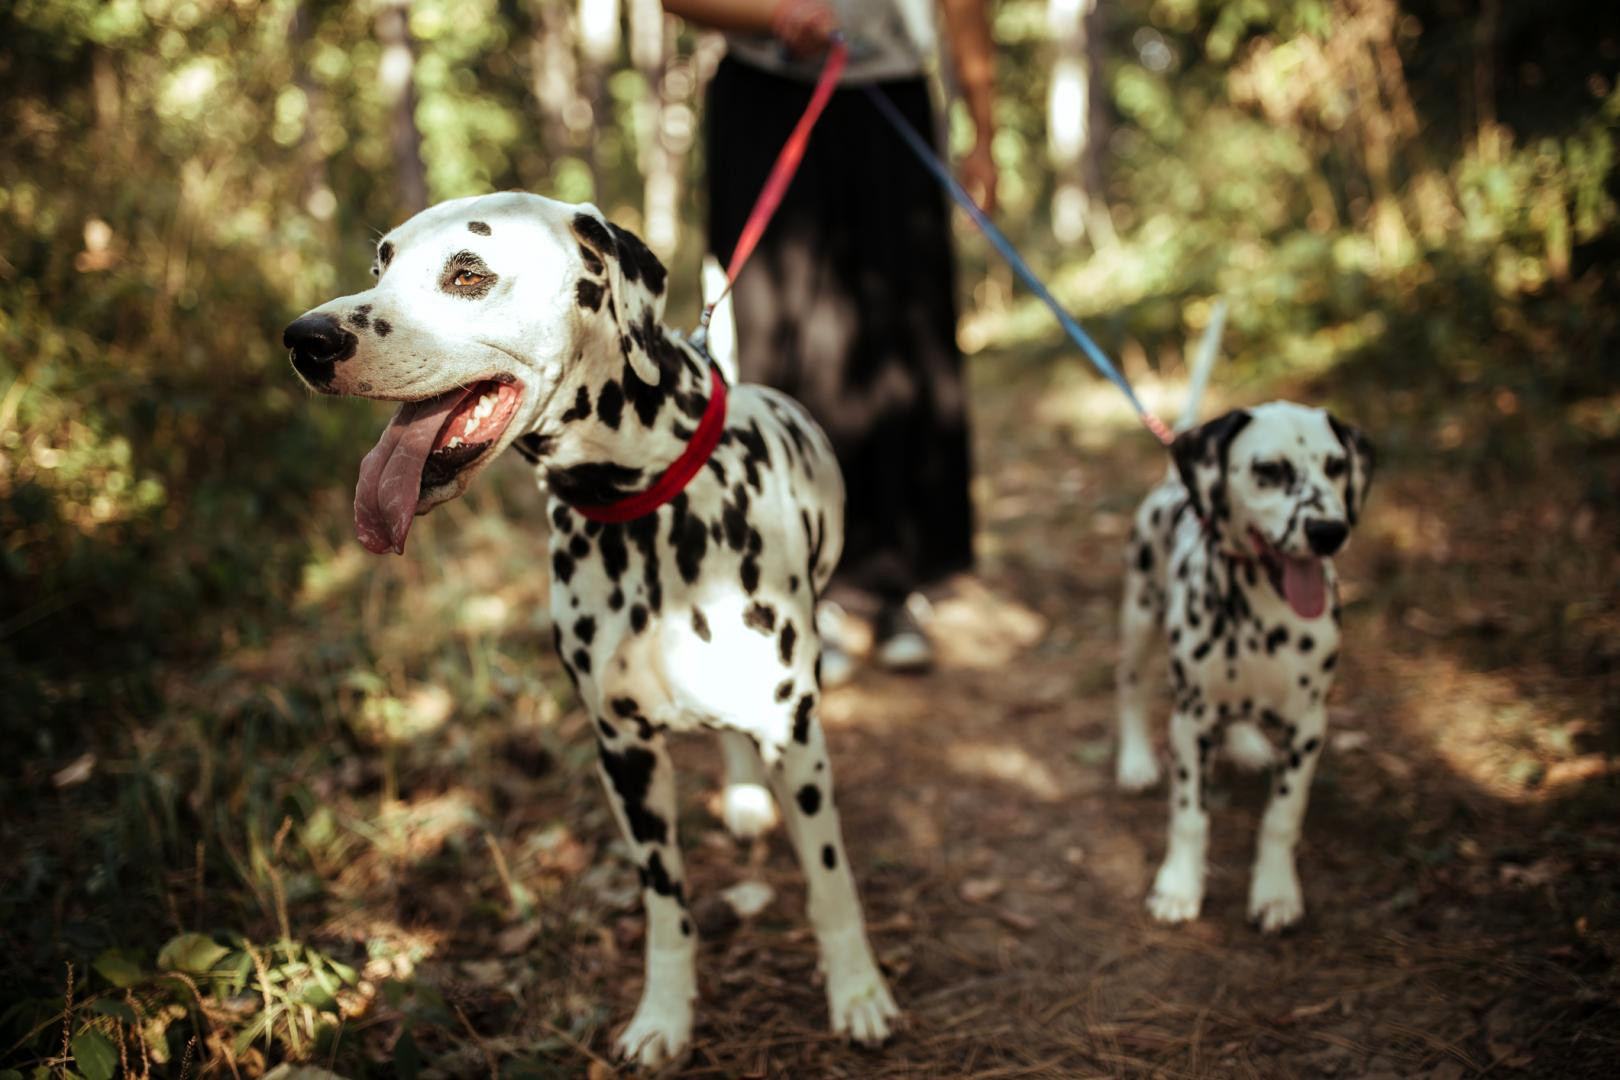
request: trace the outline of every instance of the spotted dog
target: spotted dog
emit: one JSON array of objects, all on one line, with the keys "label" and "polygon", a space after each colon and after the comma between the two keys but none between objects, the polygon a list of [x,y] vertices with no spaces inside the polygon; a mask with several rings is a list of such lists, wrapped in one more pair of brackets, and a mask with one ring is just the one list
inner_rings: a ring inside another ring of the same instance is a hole
[{"label": "spotted dog", "polygon": [[[1325,703],[1339,655],[1339,610],[1332,556],[1342,548],[1361,511],[1373,467],[1373,451],[1362,434],[1324,412],[1285,401],[1227,413],[1174,439],[1172,473],[1141,504],[1131,536],[1121,617],[1121,658],[1117,674],[1119,735],[1117,782],[1133,791],[1155,785],[1161,772],[1147,730],[1143,658],[1156,629],[1167,630],[1174,707],[1169,732],[1170,822],[1168,848],[1146,905],[1156,920],[1174,923],[1196,918],[1203,900],[1208,819],[1205,791],[1213,758],[1220,747],[1245,767],[1271,769],[1270,794],[1259,832],[1249,898],[1249,915],[1267,932],[1289,926],[1304,914],[1294,857],[1309,786],[1326,735]],[[1197,416],[1196,392],[1186,415]]]},{"label": "spotted dog", "polygon": [[640,1005],[617,1045],[625,1057],[649,1067],[679,1056],[692,1036],[696,942],[676,833],[676,782],[663,733],[708,728],[720,731],[728,767],[726,823],[743,834],[767,827],[776,809],[764,793],[770,785],[808,881],[808,913],[818,940],[833,1030],[865,1043],[881,1043],[898,1013],[870,949],[833,799],[832,775],[818,714],[820,647],[812,612],[841,552],[843,485],[826,437],[799,405],[771,389],[743,384],[732,390],[717,448],[683,491],[651,514],[618,525],[588,521],[579,508],[602,507],[649,486],[686,448],[711,399],[711,373],[705,355],[661,324],[667,271],[634,235],[604,220],[597,210],[516,192],[446,202],[415,216],[377,244],[374,288],[321,305],[294,322],[284,334],[297,373],[316,391],[403,402],[360,470],[355,503],[357,536],[371,552],[403,551],[413,518],[458,495],[509,445],[533,462],[549,489],[551,605],[557,651],[594,723],[601,777],[639,869],[647,915],[646,978]]}]

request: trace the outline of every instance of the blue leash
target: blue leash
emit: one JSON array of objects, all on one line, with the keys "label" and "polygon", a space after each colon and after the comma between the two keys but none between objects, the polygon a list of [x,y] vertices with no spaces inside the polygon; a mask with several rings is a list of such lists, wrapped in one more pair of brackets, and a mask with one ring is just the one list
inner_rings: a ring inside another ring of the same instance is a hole
[{"label": "blue leash", "polygon": [[965,211],[1017,274],[1053,313],[1066,333],[1084,352],[1098,371],[1125,395],[1150,431],[1167,445],[1172,441],[1172,434],[1166,426],[1143,406],[1129,383],[1076,320],[1071,316],[1030,268],[1010,241],[977,205],[944,164],[886,96],[873,85],[865,85],[862,90],[925,166]]}]

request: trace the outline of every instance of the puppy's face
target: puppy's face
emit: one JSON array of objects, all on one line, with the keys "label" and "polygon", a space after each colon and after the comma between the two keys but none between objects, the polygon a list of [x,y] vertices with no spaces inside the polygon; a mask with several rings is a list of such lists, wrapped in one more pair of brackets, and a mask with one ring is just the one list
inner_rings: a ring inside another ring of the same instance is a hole
[{"label": "puppy's face", "polygon": [[1372,448],[1362,434],[1323,411],[1285,402],[1273,402],[1246,410],[1235,411],[1179,436],[1173,450],[1179,472],[1203,518],[1227,550],[1248,552],[1263,562],[1274,585],[1302,617],[1316,617],[1324,605],[1321,562],[1341,550],[1359,516],[1373,468]]},{"label": "puppy's face", "polygon": [[639,347],[641,325],[661,314],[665,271],[635,238],[607,224],[593,207],[572,205],[518,192],[447,201],[418,214],[383,238],[377,246],[373,288],[320,305],[291,324],[283,335],[295,370],[305,383],[322,394],[349,394],[404,403],[362,465],[355,503],[357,535],[369,550],[402,552],[412,518],[464,492],[470,483],[515,437],[550,426],[559,386],[577,363],[628,361],[637,375],[655,386],[660,372]]}]

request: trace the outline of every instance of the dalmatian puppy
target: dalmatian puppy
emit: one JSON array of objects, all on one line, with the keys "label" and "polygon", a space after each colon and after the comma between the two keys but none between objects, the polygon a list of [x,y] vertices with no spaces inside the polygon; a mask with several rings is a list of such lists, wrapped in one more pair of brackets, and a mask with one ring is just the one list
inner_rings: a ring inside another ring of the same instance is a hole
[{"label": "dalmatian puppy", "polygon": [[738,385],[727,395],[719,443],[685,488],[654,512],[620,523],[599,524],[580,513],[644,490],[682,455],[721,387],[705,354],[662,325],[666,270],[636,236],[606,221],[597,211],[518,192],[449,201],[414,216],[377,244],[374,287],[318,306],[287,327],[284,339],[298,374],[315,391],[402,402],[361,469],[354,507],[358,538],[372,553],[403,552],[413,519],[460,494],[509,445],[534,464],[549,489],[551,604],[557,650],[593,720],[604,786],[639,869],[647,918],[645,985],[639,1007],[616,1044],[624,1057],[649,1068],[679,1057],[690,1043],[695,995],[695,938],[677,839],[676,783],[664,732],[715,729],[722,733],[730,775],[727,823],[743,834],[766,828],[777,810],[763,794],[770,785],[805,874],[833,1029],[865,1044],[881,1043],[898,1013],[869,945],[833,798],[831,769],[818,715],[820,651],[813,610],[841,552],[843,486],[825,435],[794,400],[762,386]]},{"label": "dalmatian puppy", "polygon": [[[1143,659],[1155,631],[1167,630],[1174,706],[1169,732],[1170,820],[1168,847],[1146,905],[1155,919],[1172,924],[1197,918],[1204,894],[1208,816],[1204,797],[1213,757],[1222,748],[1241,765],[1272,770],[1268,805],[1262,818],[1249,895],[1248,915],[1266,932],[1290,926],[1304,914],[1294,857],[1310,783],[1325,738],[1327,698],[1339,654],[1339,612],[1332,556],[1342,549],[1361,512],[1373,468],[1373,451],[1363,434],[1320,410],[1280,401],[1228,413],[1174,439],[1170,476],[1141,503],[1131,535],[1121,617],[1121,657],[1117,673],[1119,740],[1116,782],[1129,791],[1156,784],[1160,773],[1147,728]],[[1196,416],[1196,396],[1187,415]]]}]

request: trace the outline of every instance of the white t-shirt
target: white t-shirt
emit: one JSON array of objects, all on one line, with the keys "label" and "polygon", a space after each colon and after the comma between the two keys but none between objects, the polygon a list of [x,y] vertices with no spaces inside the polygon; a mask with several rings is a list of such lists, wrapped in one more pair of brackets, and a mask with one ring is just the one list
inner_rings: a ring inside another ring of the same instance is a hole
[{"label": "white t-shirt", "polygon": [[[935,0],[829,0],[838,15],[851,50],[840,82],[848,84],[894,80],[922,76],[938,42],[935,18]],[[802,60],[791,57],[781,43],[769,34],[726,34],[729,55],[774,74],[813,82],[823,66],[820,56]]]}]

